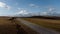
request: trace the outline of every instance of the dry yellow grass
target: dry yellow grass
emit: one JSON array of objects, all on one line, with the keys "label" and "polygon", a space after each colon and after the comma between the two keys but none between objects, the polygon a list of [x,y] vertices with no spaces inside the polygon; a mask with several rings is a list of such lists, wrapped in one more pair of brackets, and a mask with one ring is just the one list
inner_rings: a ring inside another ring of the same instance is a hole
[{"label": "dry yellow grass", "polygon": [[[19,26],[21,25],[17,26],[17,23],[19,21],[15,21],[13,24],[12,21],[13,20],[7,20],[9,19],[5,17],[5,18],[0,17],[0,34],[17,34],[17,31],[18,29],[19,33],[18,31],[19,34],[23,34],[23,33],[27,34],[24,30],[24,29]],[[15,25],[15,23],[16,23],[16,24]],[[17,27],[18,27],[19,28],[17,28]]]},{"label": "dry yellow grass", "polygon": [[34,18],[21,18],[23,19],[31,22],[39,25],[47,28],[53,29],[57,31],[60,31],[60,20],[56,20],[46,19]]},{"label": "dry yellow grass", "polygon": [[16,28],[15,24],[13,24],[6,18],[4,18],[0,17],[0,34],[18,34],[16,32]]},{"label": "dry yellow grass", "polygon": [[[9,18],[5,17],[0,17],[0,34],[18,34],[18,33],[21,34],[36,34],[38,33],[34,31],[28,27],[23,24],[20,24],[20,21],[15,20],[17,19],[13,20],[9,20]],[[19,32],[17,33],[17,29]],[[17,25],[18,23],[18,27]]]}]

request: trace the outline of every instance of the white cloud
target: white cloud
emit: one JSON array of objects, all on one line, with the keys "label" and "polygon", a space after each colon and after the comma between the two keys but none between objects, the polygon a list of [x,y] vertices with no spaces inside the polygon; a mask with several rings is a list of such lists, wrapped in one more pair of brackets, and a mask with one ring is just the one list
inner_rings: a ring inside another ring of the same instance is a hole
[{"label": "white cloud", "polygon": [[0,6],[1,8],[5,8],[9,10],[11,7],[6,4],[7,3],[1,2],[0,1]]},{"label": "white cloud", "polygon": [[51,15],[55,12],[55,8],[48,8],[48,11],[42,12],[41,11],[40,15]]},{"label": "white cloud", "polygon": [[4,7],[9,10],[10,9],[12,8],[9,6]]},{"label": "white cloud", "polygon": [[29,4],[29,6],[37,8],[40,7],[34,4]]},{"label": "white cloud", "polygon": [[54,8],[49,8],[48,12],[49,11],[52,11],[56,9]]},{"label": "white cloud", "polygon": [[21,10],[21,8],[17,8],[17,12],[19,10]]},{"label": "white cloud", "polygon": [[7,5],[5,3],[1,2],[0,3],[0,7],[5,7]]},{"label": "white cloud", "polygon": [[41,12],[40,15],[48,15],[48,12]]},{"label": "white cloud", "polygon": [[21,10],[16,14],[28,14],[27,10]]},{"label": "white cloud", "polygon": [[29,6],[33,6],[32,7],[36,5],[34,4],[29,4]]}]

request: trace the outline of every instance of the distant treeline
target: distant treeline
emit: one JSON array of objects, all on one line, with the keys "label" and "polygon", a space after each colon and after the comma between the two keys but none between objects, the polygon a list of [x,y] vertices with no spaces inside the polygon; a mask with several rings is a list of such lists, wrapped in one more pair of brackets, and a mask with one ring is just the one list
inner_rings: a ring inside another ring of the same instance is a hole
[{"label": "distant treeline", "polygon": [[21,17],[24,18],[38,18],[49,19],[59,19],[60,21],[60,17],[52,16],[32,16],[30,17]]}]

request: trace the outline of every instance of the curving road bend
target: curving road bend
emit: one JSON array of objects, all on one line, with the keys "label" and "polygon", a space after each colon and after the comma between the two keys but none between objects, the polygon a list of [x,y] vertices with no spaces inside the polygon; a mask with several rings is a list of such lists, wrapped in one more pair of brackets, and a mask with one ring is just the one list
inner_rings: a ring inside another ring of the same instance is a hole
[{"label": "curving road bend", "polygon": [[60,34],[60,33],[53,30],[48,29],[40,26],[36,24],[28,22],[28,21],[23,20],[19,18],[16,19],[21,22],[23,24],[24,24],[34,30],[40,34]]}]

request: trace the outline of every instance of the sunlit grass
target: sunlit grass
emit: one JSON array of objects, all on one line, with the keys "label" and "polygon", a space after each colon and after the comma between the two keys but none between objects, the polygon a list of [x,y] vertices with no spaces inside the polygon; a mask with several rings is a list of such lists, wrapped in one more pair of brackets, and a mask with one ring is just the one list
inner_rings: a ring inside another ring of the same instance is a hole
[{"label": "sunlit grass", "polygon": [[60,31],[60,20],[56,20],[46,19],[42,19],[38,18],[40,19],[36,18],[21,18],[23,19],[31,22],[39,25],[47,28],[53,29],[57,31]]}]

